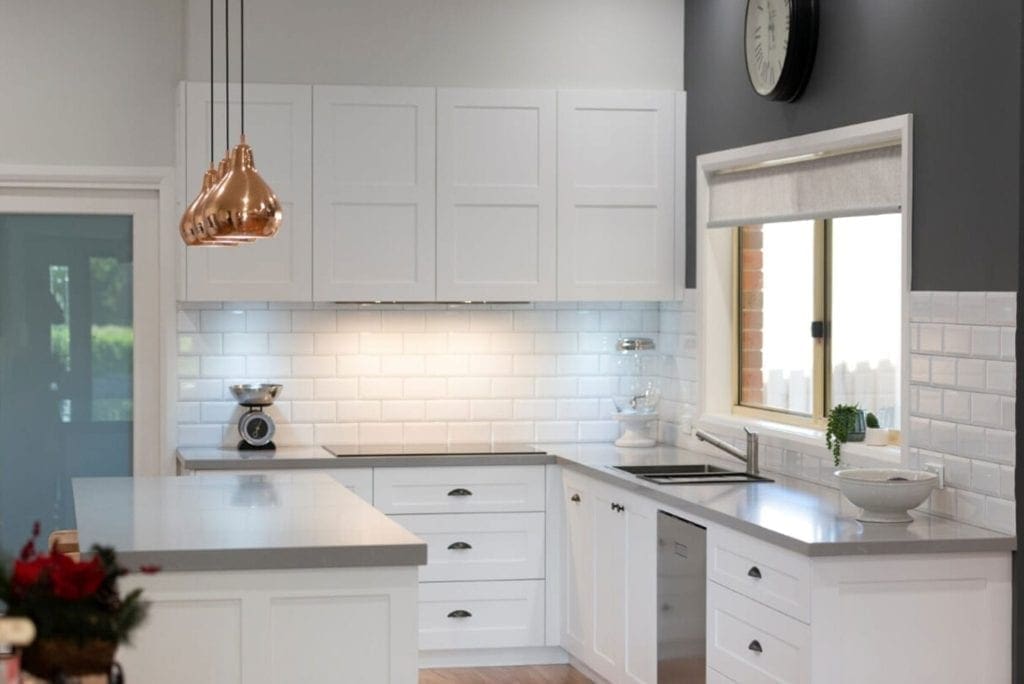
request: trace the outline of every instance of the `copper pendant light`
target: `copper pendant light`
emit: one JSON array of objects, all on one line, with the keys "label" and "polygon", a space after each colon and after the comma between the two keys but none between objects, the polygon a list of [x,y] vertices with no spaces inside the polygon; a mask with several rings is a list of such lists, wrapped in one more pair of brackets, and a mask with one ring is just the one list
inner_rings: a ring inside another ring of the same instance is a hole
[{"label": "copper pendant light", "polygon": [[[188,246],[230,246],[247,243],[276,235],[282,220],[281,202],[254,167],[252,150],[245,139],[244,42],[244,0],[240,0],[241,12],[241,134],[239,144],[225,154],[215,172],[213,165],[213,0],[210,4],[211,47],[211,166],[204,176],[202,190],[183,215],[180,228],[183,239]],[[229,136],[230,110],[228,87],[229,79],[229,0],[225,0],[225,137]]]},{"label": "copper pendant light", "polygon": [[244,0],[240,0],[241,18],[241,66],[240,70],[241,128],[240,141],[230,153],[228,167],[217,185],[207,196],[202,207],[202,221],[208,234],[219,240],[225,239],[250,241],[274,236],[280,227],[282,219],[281,203],[267,183],[261,177],[254,165],[252,149],[247,143],[245,133],[244,28]]}]

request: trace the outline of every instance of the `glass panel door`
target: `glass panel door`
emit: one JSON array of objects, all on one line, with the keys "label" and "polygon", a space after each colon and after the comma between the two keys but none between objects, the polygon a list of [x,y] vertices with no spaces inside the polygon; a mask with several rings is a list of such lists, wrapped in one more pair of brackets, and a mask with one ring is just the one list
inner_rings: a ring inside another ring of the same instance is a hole
[{"label": "glass panel door", "polygon": [[130,475],[132,470],[133,410],[133,219],[132,215],[18,214],[0,214],[0,548],[12,553],[27,536],[34,521],[41,521],[44,536],[51,530],[75,527],[70,481],[72,477]]}]

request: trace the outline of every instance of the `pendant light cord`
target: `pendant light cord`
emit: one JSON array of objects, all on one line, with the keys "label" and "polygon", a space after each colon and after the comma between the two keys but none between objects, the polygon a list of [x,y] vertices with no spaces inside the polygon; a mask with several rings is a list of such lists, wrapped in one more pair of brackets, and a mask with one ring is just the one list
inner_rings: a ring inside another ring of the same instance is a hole
[{"label": "pendant light cord", "polygon": [[210,48],[209,52],[210,58],[210,162],[212,167],[214,163],[215,157],[214,122],[215,104],[214,81],[215,66],[214,65],[214,0],[210,0],[209,6],[210,12]]},{"label": "pendant light cord", "polygon": [[245,0],[240,0],[240,107],[240,129],[241,135],[244,139],[245,133]]},{"label": "pendant light cord", "polygon": [[230,61],[229,38],[229,10],[230,0],[225,0],[225,129],[226,151],[230,151],[230,101],[229,86],[230,76],[229,65]]}]

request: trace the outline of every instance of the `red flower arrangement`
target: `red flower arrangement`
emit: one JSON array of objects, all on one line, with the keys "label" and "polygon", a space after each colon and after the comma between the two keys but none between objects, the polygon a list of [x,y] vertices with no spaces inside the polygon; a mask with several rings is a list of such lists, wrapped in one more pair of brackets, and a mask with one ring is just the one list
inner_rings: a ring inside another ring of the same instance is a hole
[{"label": "red flower arrangement", "polygon": [[[6,615],[30,618],[36,627],[37,639],[25,654],[26,668],[31,660],[31,651],[58,642],[64,642],[83,649],[98,642],[108,644],[111,658],[117,644],[127,642],[132,631],[144,621],[148,606],[141,598],[141,589],[135,589],[122,598],[117,591],[117,580],[129,572],[118,564],[114,550],[108,547],[94,546],[84,561],[52,549],[40,555],[36,547],[41,528],[35,523],[31,537],[21,550],[9,571],[0,563],[0,602],[6,605]],[[141,572],[156,572],[158,567],[142,567]]]}]

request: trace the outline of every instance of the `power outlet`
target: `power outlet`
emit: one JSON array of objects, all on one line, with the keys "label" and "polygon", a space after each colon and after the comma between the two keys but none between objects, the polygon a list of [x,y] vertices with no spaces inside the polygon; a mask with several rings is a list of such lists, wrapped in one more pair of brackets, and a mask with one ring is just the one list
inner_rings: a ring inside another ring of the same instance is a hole
[{"label": "power outlet", "polygon": [[938,478],[938,489],[944,489],[944,466],[943,464],[931,462],[932,463],[925,463],[923,467],[925,471],[931,472],[936,474]]}]

